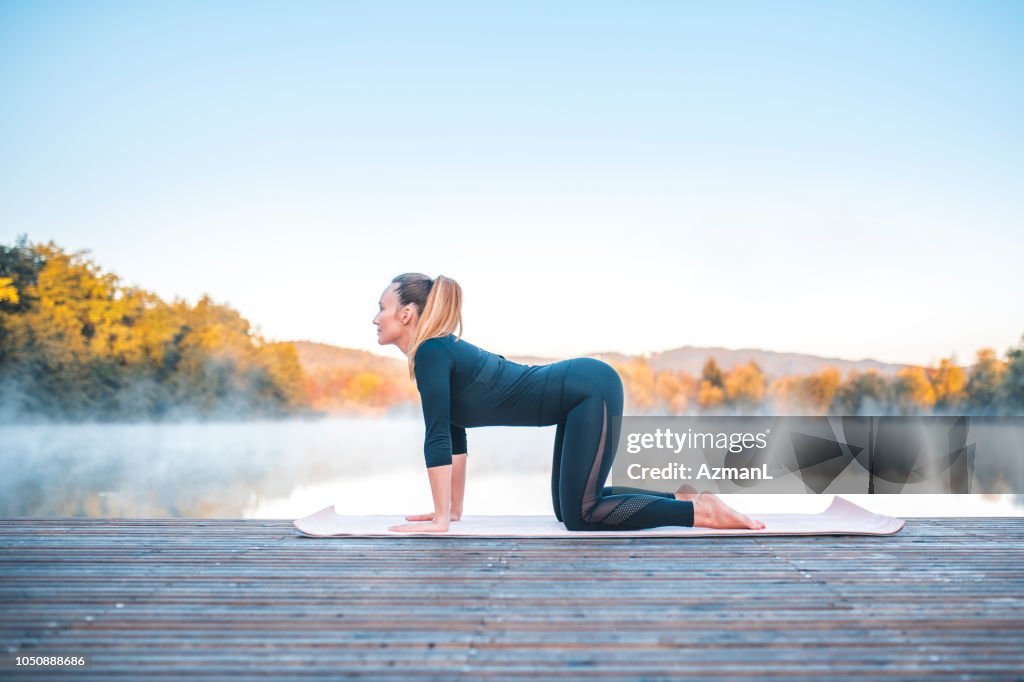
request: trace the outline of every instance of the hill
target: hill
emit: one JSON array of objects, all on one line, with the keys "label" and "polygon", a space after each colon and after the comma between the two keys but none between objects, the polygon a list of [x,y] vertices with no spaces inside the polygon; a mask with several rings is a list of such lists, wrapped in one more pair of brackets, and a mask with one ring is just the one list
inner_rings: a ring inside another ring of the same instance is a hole
[{"label": "hill", "polygon": [[[907,365],[888,363],[870,359],[852,360],[795,353],[787,353],[750,348],[730,349],[719,347],[700,347],[687,345],[674,349],[638,356],[612,352],[592,353],[587,356],[609,361],[624,363],[643,357],[655,371],[665,370],[684,371],[695,376],[699,375],[707,359],[713,356],[721,369],[726,372],[753,359],[767,376],[788,376],[815,373],[827,366],[836,367],[845,375],[852,370],[863,372],[873,368],[883,375],[892,375]],[[308,341],[293,341],[303,368],[310,373],[346,367],[357,367],[388,372],[400,371],[405,362],[400,358],[391,358],[366,351],[343,348],[327,344]],[[534,365],[548,364],[564,358],[508,355],[503,353],[507,359],[523,364]]]},{"label": "hill", "polygon": [[[727,372],[736,366],[745,364],[753,359],[768,377],[804,375],[817,372],[828,366],[838,368],[844,376],[852,370],[863,372],[873,368],[883,375],[894,375],[898,370],[909,365],[888,363],[870,359],[852,360],[795,353],[786,353],[752,348],[732,349],[713,347],[683,346],[679,348],[649,354],[646,358],[652,370],[659,371],[663,370],[684,371],[695,376],[700,374],[704,364],[709,357],[714,357],[720,368]],[[593,355],[604,360],[628,361],[634,357],[616,353]]]}]

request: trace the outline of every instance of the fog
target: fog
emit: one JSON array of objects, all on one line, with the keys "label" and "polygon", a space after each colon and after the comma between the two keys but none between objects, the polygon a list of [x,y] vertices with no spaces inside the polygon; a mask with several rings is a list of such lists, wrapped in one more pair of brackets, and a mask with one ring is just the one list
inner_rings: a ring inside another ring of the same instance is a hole
[{"label": "fog", "polygon": [[[432,499],[423,459],[423,422],[419,415],[393,418],[347,417],[240,422],[93,424],[29,424],[0,426],[0,516],[175,517],[208,518],[297,518],[331,505],[344,514],[408,514],[432,511]],[[491,427],[468,429],[468,463],[465,514],[551,514],[550,471],[555,427]],[[846,497],[872,510],[907,516],[1024,515],[1022,496],[1005,495],[858,495]],[[833,498],[829,495],[732,495],[724,497],[742,511],[822,511]]]}]

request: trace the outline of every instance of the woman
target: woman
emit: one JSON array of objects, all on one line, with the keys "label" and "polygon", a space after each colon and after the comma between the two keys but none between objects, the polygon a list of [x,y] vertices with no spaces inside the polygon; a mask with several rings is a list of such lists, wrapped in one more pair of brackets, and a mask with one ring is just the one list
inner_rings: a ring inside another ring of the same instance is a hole
[{"label": "woman", "polygon": [[537,367],[511,362],[461,339],[461,288],[454,280],[440,275],[434,280],[417,272],[397,276],[384,291],[374,320],[380,345],[395,344],[408,358],[410,375],[420,393],[426,430],[424,452],[434,503],[434,513],[409,516],[405,520],[423,522],[391,526],[392,531],[444,532],[461,517],[467,452],[466,428],[484,426],[556,426],[551,489],[555,516],[570,530],[629,530],[671,525],[761,529],[766,526],[730,508],[714,495],[685,485],[673,494],[621,487],[605,487],[618,440],[614,418],[622,416],[623,392],[620,377],[610,365],[592,358],[575,358]]}]

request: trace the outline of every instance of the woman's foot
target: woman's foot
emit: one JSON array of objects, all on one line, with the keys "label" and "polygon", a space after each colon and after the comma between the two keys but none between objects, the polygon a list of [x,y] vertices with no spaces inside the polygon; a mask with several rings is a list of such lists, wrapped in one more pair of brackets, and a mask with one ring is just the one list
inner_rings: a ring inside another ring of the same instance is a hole
[{"label": "woman's foot", "polygon": [[[706,491],[696,495],[692,499],[694,510],[694,526],[698,526],[718,529],[745,528],[755,530],[765,529],[766,525],[761,521],[752,519],[727,505],[714,494]],[[688,491],[682,494],[693,495]],[[677,492],[677,497],[681,493]]]}]

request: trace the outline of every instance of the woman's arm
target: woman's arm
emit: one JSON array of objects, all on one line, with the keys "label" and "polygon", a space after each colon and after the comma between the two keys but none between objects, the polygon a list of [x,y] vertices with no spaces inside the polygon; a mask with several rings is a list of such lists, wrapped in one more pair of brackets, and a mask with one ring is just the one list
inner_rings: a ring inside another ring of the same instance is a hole
[{"label": "woman's arm", "polygon": [[462,516],[467,454],[452,454],[452,465],[433,467],[427,469],[430,480],[434,504],[434,514],[433,521],[447,530],[449,521],[457,520]]},{"label": "woman's arm", "polygon": [[[467,454],[454,454],[452,458],[453,462],[451,466],[451,500],[449,521],[460,521],[463,509],[463,499],[465,487],[465,475]],[[406,521],[434,521],[435,513],[427,513],[405,516]]]},{"label": "woman's arm", "polygon": [[[447,531],[451,517],[453,455],[453,425],[451,421],[451,374],[454,369],[454,357],[439,339],[431,338],[423,341],[416,350],[415,377],[422,404],[425,427],[424,455],[434,502],[434,512],[429,523],[415,523],[389,527],[394,531],[427,531],[442,532]],[[461,441],[458,450],[466,451]],[[462,499],[460,491],[458,502],[460,508]]]},{"label": "woman's arm", "polygon": [[468,452],[466,430],[463,426],[451,424],[450,428],[452,447],[452,461],[453,465],[452,480],[452,496],[451,521],[459,520],[463,511],[463,501],[465,485],[465,471]]},{"label": "woman's arm", "polygon": [[[447,530],[451,516],[452,480],[452,465],[431,467],[427,469],[434,502],[434,515],[433,524],[437,526],[439,530]],[[420,530],[430,530],[421,526]]]},{"label": "woman's arm", "polygon": [[455,521],[460,520],[463,510],[463,502],[465,489],[465,485],[467,454],[453,454],[452,458],[451,491],[450,520]]},{"label": "woman's arm", "polygon": [[448,530],[451,517],[452,477],[453,464],[435,466],[427,468],[435,508],[432,521],[424,523],[412,523],[392,526],[388,529],[393,531],[444,532]]}]

